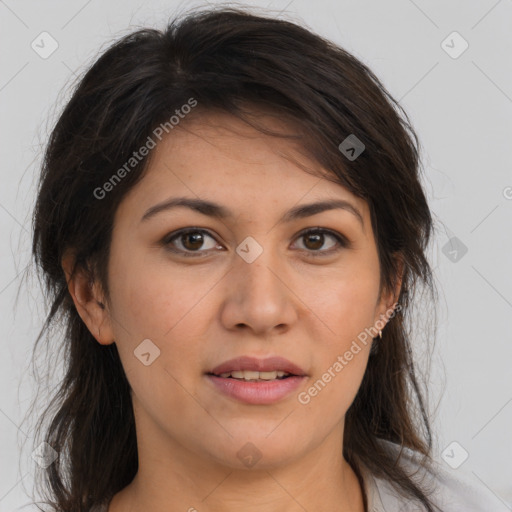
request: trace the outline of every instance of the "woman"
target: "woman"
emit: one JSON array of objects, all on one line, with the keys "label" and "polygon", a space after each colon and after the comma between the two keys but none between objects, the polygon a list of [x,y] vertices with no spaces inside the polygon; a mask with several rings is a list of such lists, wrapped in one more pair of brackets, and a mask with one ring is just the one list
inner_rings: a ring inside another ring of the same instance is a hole
[{"label": "woman", "polygon": [[53,302],[46,327],[64,322],[66,370],[44,438],[56,456],[43,473],[51,505],[58,511],[292,511],[490,510],[483,496],[456,481],[433,462],[431,432],[425,402],[415,372],[407,321],[415,290],[421,285],[433,291],[431,272],[425,253],[432,231],[432,217],[420,182],[418,142],[405,114],[370,70],[350,54],[296,24],[232,9],[202,11],[172,22],[165,31],[139,30],[114,43],[85,74],[56,124],[46,151],[35,213],[33,252]]}]

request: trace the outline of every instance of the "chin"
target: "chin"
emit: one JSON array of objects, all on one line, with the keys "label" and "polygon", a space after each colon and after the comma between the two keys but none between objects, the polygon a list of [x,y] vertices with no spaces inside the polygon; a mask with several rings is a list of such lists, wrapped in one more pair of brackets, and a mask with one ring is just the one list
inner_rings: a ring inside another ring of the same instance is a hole
[{"label": "chin", "polygon": [[236,436],[223,443],[215,443],[215,452],[210,454],[215,461],[233,470],[238,470],[243,469],[256,471],[274,469],[291,463],[300,456],[296,440],[292,435],[283,435],[279,436],[274,433],[267,436],[271,429],[267,432],[255,432],[253,436],[248,434],[241,436]]}]

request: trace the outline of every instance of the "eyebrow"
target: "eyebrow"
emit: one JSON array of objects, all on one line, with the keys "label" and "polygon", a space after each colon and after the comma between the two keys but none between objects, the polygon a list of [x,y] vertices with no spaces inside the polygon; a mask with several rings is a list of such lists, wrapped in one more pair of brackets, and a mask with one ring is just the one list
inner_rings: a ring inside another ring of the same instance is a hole
[{"label": "eyebrow", "polygon": [[[141,222],[146,221],[161,212],[170,210],[179,207],[187,207],[204,215],[220,219],[224,219],[235,216],[230,210],[223,206],[207,200],[183,197],[177,197],[168,199],[151,207],[146,211],[141,219]],[[361,225],[364,229],[363,217],[359,210],[352,204],[346,200],[338,199],[333,199],[297,206],[286,212],[278,222],[278,224],[285,223],[304,218],[326,211],[336,209],[342,209],[348,211],[358,218]]]}]

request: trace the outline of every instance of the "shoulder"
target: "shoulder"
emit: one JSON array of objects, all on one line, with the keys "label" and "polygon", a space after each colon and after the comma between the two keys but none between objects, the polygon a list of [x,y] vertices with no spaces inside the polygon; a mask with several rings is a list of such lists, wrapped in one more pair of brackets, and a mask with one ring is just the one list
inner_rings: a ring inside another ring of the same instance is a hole
[{"label": "shoulder", "polygon": [[[421,485],[428,491],[431,502],[443,512],[506,512],[510,510],[474,477],[459,470],[447,470],[436,461],[426,470],[421,464],[421,457],[422,456],[405,447],[399,457],[400,464],[409,474],[414,481]],[[389,481],[377,478],[366,471],[365,476],[365,485],[369,501],[368,512],[424,512],[424,508],[420,504],[402,496],[396,491]],[[386,441],[382,441],[390,451],[398,455],[400,451],[400,446]]]}]

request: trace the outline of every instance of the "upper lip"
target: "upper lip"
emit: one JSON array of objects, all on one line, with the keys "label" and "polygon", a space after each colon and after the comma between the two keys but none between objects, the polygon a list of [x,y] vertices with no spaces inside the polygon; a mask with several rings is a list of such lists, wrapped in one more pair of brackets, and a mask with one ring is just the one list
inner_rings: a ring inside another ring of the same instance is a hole
[{"label": "upper lip", "polygon": [[273,371],[283,371],[294,375],[305,376],[306,374],[304,370],[295,364],[284,358],[276,356],[263,359],[247,356],[242,356],[224,362],[212,369],[209,373],[217,375],[234,371],[241,371],[245,370],[250,371],[268,372]]}]

